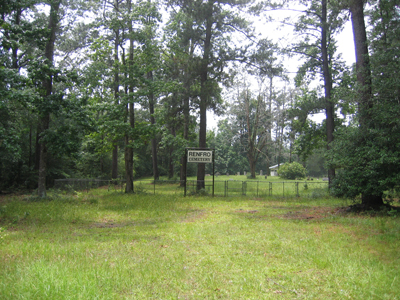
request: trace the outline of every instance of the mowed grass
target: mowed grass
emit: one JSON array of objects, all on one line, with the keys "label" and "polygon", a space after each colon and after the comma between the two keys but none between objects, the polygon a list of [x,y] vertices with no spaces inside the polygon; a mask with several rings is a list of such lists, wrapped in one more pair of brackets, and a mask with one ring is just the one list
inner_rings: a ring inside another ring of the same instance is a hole
[{"label": "mowed grass", "polygon": [[30,201],[21,196],[0,199],[0,235],[0,299],[400,299],[400,216],[390,213],[353,215],[339,208],[352,203],[328,198],[290,198],[214,197],[182,197],[174,195],[158,195],[144,194],[128,195],[99,189],[73,196],[54,196],[52,201]]}]

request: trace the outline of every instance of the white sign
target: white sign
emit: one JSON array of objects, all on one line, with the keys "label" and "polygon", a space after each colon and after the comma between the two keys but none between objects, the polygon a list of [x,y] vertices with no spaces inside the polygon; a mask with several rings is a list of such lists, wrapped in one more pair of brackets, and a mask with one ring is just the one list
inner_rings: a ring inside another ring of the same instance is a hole
[{"label": "white sign", "polygon": [[188,150],[187,161],[187,162],[192,163],[212,163],[212,152],[214,151],[204,150]]}]

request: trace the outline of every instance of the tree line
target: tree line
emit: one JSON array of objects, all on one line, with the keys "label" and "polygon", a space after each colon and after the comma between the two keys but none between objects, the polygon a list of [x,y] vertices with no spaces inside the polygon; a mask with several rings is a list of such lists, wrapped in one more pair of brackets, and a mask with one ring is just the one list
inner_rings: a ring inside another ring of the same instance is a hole
[{"label": "tree line", "polygon": [[[296,160],[302,162],[315,175],[328,175],[332,193],[339,196],[354,197],[360,196],[367,207],[381,205],[386,192],[397,187],[400,166],[398,120],[400,83],[397,74],[399,67],[399,0],[330,0],[263,2],[258,1],[176,0],[158,1],[100,0],[24,0],[16,2],[7,0],[1,5],[0,38],[0,166],[1,190],[23,187],[37,188],[39,197],[45,197],[47,188],[55,178],[82,177],[125,178],[127,192],[134,192],[133,178],[144,176],[178,178],[197,174],[198,189],[204,188],[204,179],[209,170],[205,164],[187,165],[183,157],[185,147],[216,148],[216,170],[223,174],[247,171],[253,179],[259,169],[268,172],[270,166]],[[267,29],[269,20],[264,14],[279,11],[296,11],[295,17],[279,20],[293,29],[295,39],[283,47],[264,35],[260,38],[260,29],[251,20],[262,17]],[[357,64],[348,67],[337,51],[337,35],[348,21],[352,24]],[[295,57],[302,62],[293,81],[288,75],[282,60],[287,56]],[[220,118],[217,130],[207,130],[207,111],[212,111]],[[323,123],[313,122],[309,115],[325,112]]]}]

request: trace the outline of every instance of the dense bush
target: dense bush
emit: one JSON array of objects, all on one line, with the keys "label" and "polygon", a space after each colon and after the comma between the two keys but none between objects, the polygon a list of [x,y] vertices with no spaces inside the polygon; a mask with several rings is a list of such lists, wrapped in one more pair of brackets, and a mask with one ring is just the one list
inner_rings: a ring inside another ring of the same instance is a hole
[{"label": "dense bush", "polygon": [[398,104],[390,103],[376,103],[374,109],[370,109],[369,113],[372,117],[366,127],[357,126],[342,128],[337,131],[335,140],[330,151],[330,161],[338,168],[342,168],[337,173],[333,182],[332,193],[336,196],[355,198],[360,195],[374,197],[378,199],[382,198],[386,192],[398,187],[400,180],[400,130],[400,121],[398,117],[400,110]]},{"label": "dense bush", "polygon": [[302,178],[306,177],[307,173],[305,168],[300,164],[296,162],[292,162],[294,163],[286,163],[279,167],[278,174],[281,178],[286,179],[291,179]]}]

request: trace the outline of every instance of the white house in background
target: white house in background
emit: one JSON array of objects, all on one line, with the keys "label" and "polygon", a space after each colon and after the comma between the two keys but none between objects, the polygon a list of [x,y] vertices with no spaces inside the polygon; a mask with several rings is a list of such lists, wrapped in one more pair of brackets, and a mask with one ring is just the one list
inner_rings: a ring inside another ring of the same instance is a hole
[{"label": "white house in background", "polygon": [[278,165],[276,165],[269,167],[270,171],[270,176],[278,176],[278,169],[280,165],[276,164]]}]

